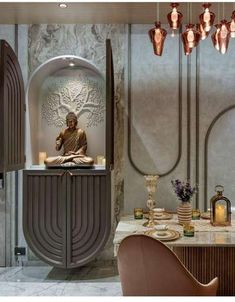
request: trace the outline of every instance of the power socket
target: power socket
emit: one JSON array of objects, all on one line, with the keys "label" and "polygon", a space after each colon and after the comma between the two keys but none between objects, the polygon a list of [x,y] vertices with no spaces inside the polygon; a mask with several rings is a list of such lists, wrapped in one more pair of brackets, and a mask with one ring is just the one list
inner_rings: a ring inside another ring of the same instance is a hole
[{"label": "power socket", "polygon": [[26,254],[26,248],[24,247],[15,247],[15,255],[18,256],[25,256]]}]

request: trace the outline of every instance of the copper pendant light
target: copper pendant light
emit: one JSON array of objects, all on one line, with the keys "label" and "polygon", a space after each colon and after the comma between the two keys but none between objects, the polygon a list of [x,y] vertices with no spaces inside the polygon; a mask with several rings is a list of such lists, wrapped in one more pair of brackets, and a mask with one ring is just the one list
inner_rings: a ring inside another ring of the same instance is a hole
[{"label": "copper pendant light", "polygon": [[177,3],[171,3],[172,11],[169,13],[167,15],[168,22],[171,28],[174,30],[178,29],[180,27],[183,16],[182,13],[177,10],[177,7],[180,5]]},{"label": "copper pendant light", "polygon": [[156,55],[161,56],[163,51],[164,43],[167,33],[165,29],[161,28],[161,23],[157,21],[155,23],[155,28],[150,29],[148,33],[151,41],[153,45],[154,53]]},{"label": "copper pendant light", "polygon": [[222,20],[220,24],[221,26],[220,30],[218,34],[219,49],[221,54],[225,54],[227,52],[230,36],[230,31],[228,22],[226,20]]},{"label": "copper pendant light", "polygon": [[197,46],[200,40],[201,36],[201,35],[198,31],[194,29],[194,24],[190,24],[186,25],[186,31],[181,35],[184,47],[184,49],[185,55],[189,55],[192,51],[193,48]]},{"label": "copper pendant light", "polygon": [[199,24],[196,24],[196,28],[197,30],[201,35],[201,40],[205,40],[209,34],[209,32],[206,32],[204,29],[203,25],[201,23],[197,23]]},{"label": "copper pendant light", "polygon": [[200,23],[204,30],[207,34],[208,35],[211,29],[214,22],[215,16],[215,14],[209,10],[209,9],[211,5],[210,3],[204,3],[202,6],[204,7],[204,11],[199,17]]},{"label": "copper pendant light", "polygon": [[233,11],[231,18],[232,19],[230,23],[229,21],[230,36],[231,38],[235,38],[235,11]]},{"label": "copper pendant light", "polygon": [[221,28],[221,24],[216,24],[215,27],[216,27],[216,31],[212,34],[211,39],[212,37],[213,46],[214,44],[215,49],[219,51],[220,49],[219,42],[219,40],[218,36],[219,38],[219,33]]}]

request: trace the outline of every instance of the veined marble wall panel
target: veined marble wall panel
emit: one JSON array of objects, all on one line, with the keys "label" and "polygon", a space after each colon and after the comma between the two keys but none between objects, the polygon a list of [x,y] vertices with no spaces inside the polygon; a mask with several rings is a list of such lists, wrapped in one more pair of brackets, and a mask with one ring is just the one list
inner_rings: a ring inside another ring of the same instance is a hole
[{"label": "veined marble wall panel", "polygon": [[[233,202],[234,207],[235,191],[233,183],[235,162],[234,155],[234,147],[233,138],[235,134],[234,110],[228,112],[219,119],[217,121],[211,131],[208,143],[208,170],[204,161],[205,153],[205,138],[211,124],[216,117],[229,107],[235,104],[234,94],[235,92],[234,80],[235,60],[235,39],[230,39],[228,52],[223,56],[215,50],[210,38],[200,43],[199,72],[199,148],[199,169],[200,175],[199,179],[200,191],[200,205],[203,208],[205,202],[205,207],[209,206],[209,200],[214,194],[214,187],[219,183],[225,186],[225,193]],[[207,169],[207,178],[208,182],[204,179],[205,169]]]},{"label": "veined marble wall panel", "polygon": [[[131,76],[131,89],[128,101],[132,116],[128,110],[128,116],[131,122],[130,132],[126,123],[125,141],[126,149],[130,148],[125,157],[124,213],[132,213],[134,207],[146,207],[147,193],[145,185],[144,174],[155,174],[168,172],[176,163],[179,156],[178,163],[171,173],[164,176],[159,179],[155,198],[157,202],[157,206],[164,207],[171,210],[175,210],[178,203],[171,186],[171,180],[176,178],[187,179],[187,140],[187,60],[182,51],[181,60],[181,74],[179,74],[179,36],[177,35],[173,38],[169,35],[166,39],[163,57],[154,56],[152,46],[149,40],[148,31],[153,26],[151,25],[132,25],[130,35],[131,59],[129,65]],[[181,146],[182,150],[178,155],[179,149],[179,81],[181,76],[182,98],[182,142]],[[142,171],[140,173],[134,168],[133,164]]]},{"label": "veined marble wall panel", "polygon": [[[112,233],[114,233],[118,216],[120,212],[120,207],[123,203],[123,164],[124,122],[124,74],[126,47],[126,37],[127,29],[126,25],[98,24],[83,25],[79,24],[65,24],[54,24],[50,25],[44,24],[38,25],[30,25],[28,33],[29,37],[28,51],[29,61],[29,73],[33,72],[35,68],[49,59],[59,55],[73,55],[80,56],[94,63],[105,76],[105,40],[110,37],[113,51],[115,79],[115,139],[115,159],[114,182],[115,189],[114,196],[114,203],[113,207],[114,211],[112,219],[113,219]],[[104,257],[112,257],[112,234],[109,241],[103,254]]]}]

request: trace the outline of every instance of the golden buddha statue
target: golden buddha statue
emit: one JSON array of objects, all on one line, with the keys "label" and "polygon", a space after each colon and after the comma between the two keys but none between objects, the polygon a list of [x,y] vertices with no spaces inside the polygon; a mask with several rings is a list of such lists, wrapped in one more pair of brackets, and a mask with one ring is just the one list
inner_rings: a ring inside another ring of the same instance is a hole
[{"label": "golden buddha statue", "polygon": [[77,115],[73,112],[69,112],[66,117],[67,128],[61,131],[59,135],[56,139],[56,150],[59,151],[63,145],[64,151],[63,155],[54,157],[50,157],[46,158],[45,163],[46,167],[64,166],[87,165],[93,165],[94,160],[86,155],[87,143],[85,131],[77,127]]}]

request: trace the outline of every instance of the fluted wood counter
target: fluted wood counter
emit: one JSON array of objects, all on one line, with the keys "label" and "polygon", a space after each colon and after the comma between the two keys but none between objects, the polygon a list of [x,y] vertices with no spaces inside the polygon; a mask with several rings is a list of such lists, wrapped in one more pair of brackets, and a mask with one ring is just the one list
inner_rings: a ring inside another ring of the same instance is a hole
[{"label": "fluted wood counter", "polygon": [[[235,226],[234,215],[232,218],[232,227],[217,227],[210,230],[209,221],[204,220],[192,222],[195,223],[195,237],[183,237],[183,229],[177,222],[176,214],[172,220],[160,221],[158,222],[161,223],[168,224],[169,228],[179,231],[181,233],[181,237],[174,241],[165,242],[165,244],[173,250],[188,269],[200,282],[207,283],[217,275],[219,279],[219,286],[218,295],[225,296],[235,295]],[[120,242],[129,235],[143,233],[148,229],[142,225],[147,220],[134,220],[133,215],[122,217],[117,227],[114,239],[114,255],[116,256]],[[207,231],[202,231],[204,224]]]}]

